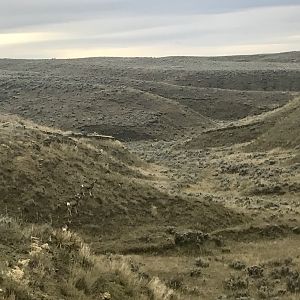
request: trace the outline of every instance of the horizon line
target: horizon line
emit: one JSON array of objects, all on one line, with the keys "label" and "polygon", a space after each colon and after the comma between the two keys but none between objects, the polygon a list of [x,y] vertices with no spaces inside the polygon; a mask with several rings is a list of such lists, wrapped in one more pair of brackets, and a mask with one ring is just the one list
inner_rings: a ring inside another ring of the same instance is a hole
[{"label": "horizon line", "polygon": [[285,54],[291,53],[295,53],[300,52],[300,50],[290,50],[292,51],[286,51],[280,52],[276,51],[274,52],[255,52],[251,54],[231,54],[209,55],[177,55],[155,56],[98,56],[76,57],[72,57],[58,58],[54,57],[36,58],[22,58],[6,57],[0,58],[0,60],[73,60],[86,59],[107,58],[113,58],[134,59],[143,58],[156,59],[171,58],[182,57],[180,58],[188,57],[203,58],[207,58],[238,57],[242,56],[245,57],[263,55]]}]

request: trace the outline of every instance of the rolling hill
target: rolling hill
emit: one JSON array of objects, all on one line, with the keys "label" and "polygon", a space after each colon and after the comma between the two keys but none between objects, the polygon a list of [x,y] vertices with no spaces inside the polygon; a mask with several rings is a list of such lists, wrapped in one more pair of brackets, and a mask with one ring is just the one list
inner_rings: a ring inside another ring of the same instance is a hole
[{"label": "rolling hill", "polygon": [[5,113],[16,114],[42,125],[81,132],[95,132],[114,136],[123,141],[144,140],[159,140],[170,139],[193,130],[212,129],[217,122],[236,120],[251,115],[257,115],[283,105],[293,98],[292,92],[300,92],[300,70],[297,53],[281,54],[278,62],[275,55],[213,58],[201,57],[132,58],[94,58],[67,60],[0,60],[0,110]]},{"label": "rolling hill", "polygon": [[0,270],[0,298],[6,300],[75,299],[90,300],[95,299],[138,300],[205,299],[296,299],[299,293],[300,263],[299,253],[300,213],[299,197],[300,191],[299,163],[300,77],[299,52],[244,56],[216,57],[115,58],[92,58],[68,60],[0,60]]},{"label": "rolling hill", "polygon": [[252,117],[248,117],[225,125],[218,128],[204,131],[200,134],[196,135],[185,142],[180,146],[183,147],[198,149],[216,147],[232,146],[237,144],[248,143],[251,144],[245,147],[252,151],[264,151],[279,147],[286,148],[293,148],[299,145],[299,119],[300,115],[299,108],[299,98],[297,97],[284,106],[275,110]]},{"label": "rolling hill", "polygon": [[[187,226],[209,231],[221,226],[225,226],[241,222],[241,216],[219,205],[193,199],[169,195],[154,188],[151,183],[151,177],[142,174],[142,167],[146,166],[138,159],[128,152],[121,143],[106,136],[95,135],[87,136],[40,127],[32,123],[10,116],[2,116],[0,122],[0,139],[1,167],[0,176],[2,184],[0,189],[1,197],[1,204],[6,214],[16,217],[28,222],[47,223],[57,227],[67,226],[85,234],[89,237],[100,235],[102,239],[122,236],[126,244],[126,235],[136,232],[136,238],[146,230],[165,231],[167,226],[183,227]],[[122,241],[118,240],[118,247],[122,246]]]}]

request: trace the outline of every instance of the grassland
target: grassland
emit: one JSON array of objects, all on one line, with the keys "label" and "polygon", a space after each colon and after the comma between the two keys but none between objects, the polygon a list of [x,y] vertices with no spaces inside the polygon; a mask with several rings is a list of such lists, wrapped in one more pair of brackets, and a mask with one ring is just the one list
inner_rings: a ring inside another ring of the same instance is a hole
[{"label": "grassland", "polygon": [[300,246],[300,159],[299,131],[300,109],[299,94],[300,52],[282,54],[212,58],[185,57],[153,58],[94,58],[74,60],[0,60],[0,206],[1,210],[0,225],[0,297],[7,299],[83,299],[192,299],[273,299],[296,300],[300,294],[300,263],[298,250]]}]

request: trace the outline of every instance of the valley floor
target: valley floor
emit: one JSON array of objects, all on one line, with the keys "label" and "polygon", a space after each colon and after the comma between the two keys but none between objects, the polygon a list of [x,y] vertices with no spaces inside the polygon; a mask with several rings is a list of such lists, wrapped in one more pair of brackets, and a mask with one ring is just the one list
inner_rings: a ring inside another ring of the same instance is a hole
[{"label": "valley floor", "polygon": [[[157,274],[182,294],[184,299],[298,299],[300,290],[300,254],[300,180],[299,147],[293,148],[278,147],[271,150],[261,149],[253,150],[252,143],[235,144],[218,147],[189,147],[189,142],[193,137],[180,139],[175,142],[136,142],[127,144],[131,150],[150,163],[147,174],[157,188],[175,194],[179,194],[191,197],[201,197],[212,203],[219,203],[248,217],[248,222],[233,228],[225,228],[212,233],[222,239],[222,244],[219,248],[214,245],[197,246],[193,245],[184,249],[175,248],[169,252],[135,256],[149,274]],[[252,274],[253,269],[260,274]]]}]

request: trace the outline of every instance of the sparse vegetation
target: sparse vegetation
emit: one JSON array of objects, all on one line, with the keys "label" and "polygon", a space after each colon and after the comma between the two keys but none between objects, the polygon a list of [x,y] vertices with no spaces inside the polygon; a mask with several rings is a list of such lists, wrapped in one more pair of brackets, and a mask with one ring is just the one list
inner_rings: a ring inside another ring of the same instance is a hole
[{"label": "sparse vegetation", "polygon": [[33,61],[0,60],[0,182],[0,207],[0,298],[8,300],[33,300],[104,299],[108,300],[235,299],[272,299],[295,300],[300,296],[300,260],[299,256],[300,234],[299,119],[299,52],[287,54],[216,58],[175,57],[159,59],[100,59]]},{"label": "sparse vegetation", "polygon": [[[177,295],[157,278],[145,278],[132,268],[130,260],[122,256],[110,255],[95,256],[78,235],[67,230],[59,230],[37,225],[29,227],[8,217],[1,217],[1,231],[2,237],[10,238],[11,246],[7,245],[9,256],[5,257],[1,251],[1,264],[2,271],[0,285],[0,290],[4,299],[50,299],[63,297],[65,299],[152,299],[162,300],[175,299]],[[23,249],[13,247],[20,242],[22,238]],[[12,231],[16,234],[13,238]]]}]

